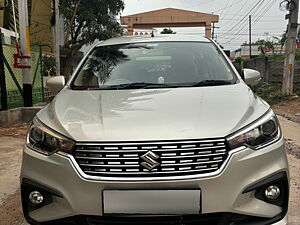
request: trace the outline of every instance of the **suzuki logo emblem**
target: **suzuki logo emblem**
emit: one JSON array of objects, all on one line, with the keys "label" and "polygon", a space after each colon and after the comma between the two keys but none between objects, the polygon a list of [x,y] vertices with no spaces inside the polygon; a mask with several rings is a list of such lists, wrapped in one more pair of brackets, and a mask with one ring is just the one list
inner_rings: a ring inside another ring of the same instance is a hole
[{"label": "suzuki logo emblem", "polygon": [[159,156],[151,151],[148,151],[148,152],[140,157],[140,158],[145,161],[141,163],[141,165],[150,171],[151,171],[156,167],[160,165],[160,163],[155,160],[159,159]]}]

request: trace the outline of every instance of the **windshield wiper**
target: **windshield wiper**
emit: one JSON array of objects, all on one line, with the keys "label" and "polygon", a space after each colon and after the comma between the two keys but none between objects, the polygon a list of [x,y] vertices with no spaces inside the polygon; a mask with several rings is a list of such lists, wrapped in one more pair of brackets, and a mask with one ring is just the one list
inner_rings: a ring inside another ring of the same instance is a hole
[{"label": "windshield wiper", "polygon": [[89,90],[97,90],[118,89],[138,89],[145,88],[162,87],[169,87],[169,85],[165,84],[152,83],[140,82],[136,82],[134,83],[130,83],[115,85],[104,85],[97,88],[89,88]]},{"label": "windshield wiper", "polygon": [[99,87],[95,88],[88,88],[88,90],[109,90],[128,89],[134,89],[153,88],[157,88],[184,87],[193,87],[208,86],[227,85],[232,84],[232,82],[231,81],[221,80],[205,80],[203,81],[202,81],[194,83],[188,85],[184,84],[178,84],[174,85],[168,84],[150,83],[144,82],[138,82],[128,83],[116,85],[103,85]]},{"label": "windshield wiper", "polygon": [[192,84],[191,86],[195,87],[206,86],[210,86],[225,85],[234,84],[230,81],[222,80],[202,80],[204,81],[197,82]]}]

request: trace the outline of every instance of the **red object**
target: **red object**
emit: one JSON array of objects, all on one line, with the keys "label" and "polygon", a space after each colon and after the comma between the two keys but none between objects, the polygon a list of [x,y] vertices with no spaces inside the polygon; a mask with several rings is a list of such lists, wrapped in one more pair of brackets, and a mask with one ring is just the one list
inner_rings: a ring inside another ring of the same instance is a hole
[{"label": "red object", "polygon": [[20,48],[19,44],[16,44],[17,52],[16,54],[13,54],[14,60],[14,65],[13,63],[14,68],[18,68],[22,69],[25,68],[29,68],[27,69],[31,68],[31,65],[22,65],[19,61],[19,59],[29,59],[32,57],[30,56],[22,56],[20,53]]}]

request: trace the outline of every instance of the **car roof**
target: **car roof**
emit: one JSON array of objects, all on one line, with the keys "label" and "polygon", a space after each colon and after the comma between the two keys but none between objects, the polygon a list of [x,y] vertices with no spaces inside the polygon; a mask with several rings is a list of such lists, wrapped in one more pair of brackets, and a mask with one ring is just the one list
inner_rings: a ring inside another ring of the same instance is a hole
[{"label": "car roof", "polygon": [[211,42],[211,40],[207,38],[201,37],[200,33],[199,36],[195,35],[184,35],[172,34],[166,35],[168,34],[164,35],[156,35],[152,38],[151,35],[139,36],[123,36],[115,38],[112,38],[98,43],[96,46],[119,45],[118,44],[140,43],[151,42],[208,42],[206,43]]}]

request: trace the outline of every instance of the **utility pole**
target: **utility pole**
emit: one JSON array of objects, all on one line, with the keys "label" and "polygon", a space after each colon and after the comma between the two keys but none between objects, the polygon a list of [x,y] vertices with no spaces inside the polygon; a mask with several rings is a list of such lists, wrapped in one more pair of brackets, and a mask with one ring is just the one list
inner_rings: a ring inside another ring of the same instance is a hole
[{"label": "utility pole", "polygon": [[215,29],[219,29],[221,27],[217,27],[216,28],[215,23],[213,23],[213,25],[212,29],[213,27],[212,32],[212,39],[215,40],[216,40],[215,37],[216,36],[215,33]]},{"label": "utility pole", "polygon": [[[29,58],[25,58],[21,59],[21,63],[24,65],[30,65],[30,40],[29,34],[28,13],[28,9],[27,0],[18,0],[19,18],[20,41],[20,47],[21,55]],[[23,73],[23,92],[24,106],[27,107],[31,107],[32,105],[32,94],[31,73],[31,69],[29,68],[24,68],[22,69]]]},{"label": "utility pole", "polygon": [[59,4],[59,0],[55,0],[55,50],[56,68],[56,76],[60,76],[60,21]]},{"label": "utility pole", "polygon": [[284,68],[283,77],[282,94],[285,95],[292,95],[293,93],[294,72],[296,44],[297,30],[298,26],[299,0],[290,0],[295,3],[295,7],[290,9],[290,13],[288,27],[286,46]]},{"label": "utility pole", "polygon": [[212,34],[212,38],[214,41],[215,31],[215,23],[213,21],[213,27]]},{"label": "utility pole", "polygon": [[0,59],[1,57],[0,64],[0,85],[1,105],[0,110],[6,110],[8,109],[7,100],[7,94],[6,85],[5,74],[4,61],[2,60],[4,57],[2,43],[2,36],[1,27],[0,30]]},{"label": "utility pole", "polygon": [[251,15],[249,15],[249,55],[251,60],[252,54],[252,42],[251,38],[252,34],[252,30],[251,23],[252,23],[251,18],[252,20]]}]

